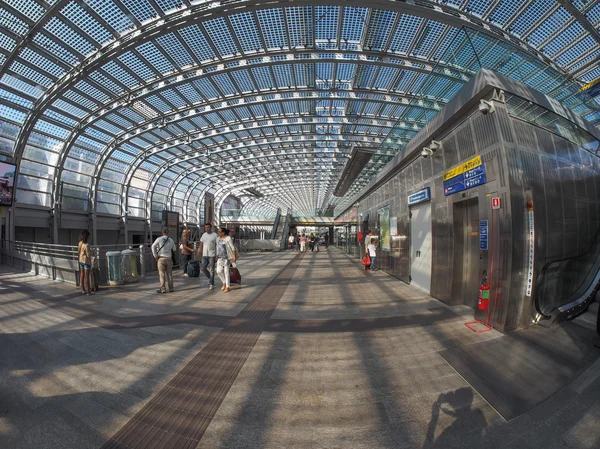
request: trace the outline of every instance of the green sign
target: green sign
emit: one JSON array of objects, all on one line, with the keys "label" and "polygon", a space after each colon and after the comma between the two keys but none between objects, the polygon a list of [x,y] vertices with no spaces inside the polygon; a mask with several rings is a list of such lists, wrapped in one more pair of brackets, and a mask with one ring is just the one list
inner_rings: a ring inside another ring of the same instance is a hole
[{"label": "green sign", "polygon": [[378,211],[379,215],[380,227],[380,241],[382,251],[390,251],[390,207],[386,206]]}]

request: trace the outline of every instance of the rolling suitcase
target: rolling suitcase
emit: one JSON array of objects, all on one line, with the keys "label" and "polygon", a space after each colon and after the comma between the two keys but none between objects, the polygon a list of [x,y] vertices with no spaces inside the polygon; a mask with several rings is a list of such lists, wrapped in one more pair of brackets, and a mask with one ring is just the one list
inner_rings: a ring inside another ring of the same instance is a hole
[{"label": "rolling suitcase", "polygon": [[241,285],[242,282],[241,275],[237,267],[231,266],[230,267],[230,283],[236,283]]},{"label": "rolling suitcase", "polygon": [[197,260],[190,260],[187,265],[187,266],[186,270],[189,277],[199,277],[200,271],[200,262]]}]

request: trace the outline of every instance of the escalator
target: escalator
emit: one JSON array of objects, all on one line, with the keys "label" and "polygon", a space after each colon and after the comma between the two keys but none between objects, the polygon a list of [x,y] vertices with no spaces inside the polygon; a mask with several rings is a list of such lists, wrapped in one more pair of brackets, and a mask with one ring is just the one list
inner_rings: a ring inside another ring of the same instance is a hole
[{"label": "escalator", "polygon": [[600,286],[600,231],[598,231],[592,241],[591,245],[585,252],[571,257],[546,263],[543,267],[535,285],[535,296],[534,301],[536,310],[542,318],[540,324],[550,325],[555,322],[570,319],[584,312],[593,300]]},{"label": "escalator", "polygon": [[274,222],[272,230],[270,237],[271,240],[274,240],[276,237],[278,229],[281,224],[281,209],[279,208],[278,207]]}]

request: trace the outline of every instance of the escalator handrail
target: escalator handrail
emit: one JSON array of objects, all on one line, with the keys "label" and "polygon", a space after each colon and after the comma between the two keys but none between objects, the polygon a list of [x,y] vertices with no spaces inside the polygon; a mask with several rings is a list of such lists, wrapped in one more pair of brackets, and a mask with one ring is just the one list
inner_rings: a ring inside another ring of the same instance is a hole
[{"label": "escalator handrail", "polygon": [[[598,229],[592,241],[592,242],[586,250],[580,254],[565,258],[555,260],[548,262],[543,266],[538,279],[537,278],[536,287],[540,286],[545,278],[548,268],[552,265],[580,258],[586,255],[597,245],[600,234],[600,229]],[[536,292],[534,300],[534,304],[536,309],[539,314],[545,318],[551,318],[551,316],[543,313],[540,306],[539,301],[539,295],[537,294],[538,288],[535,289]],[[593,266],[595,266],[597,262],[600,257],[600,251],[596,257],[596,260]]]}]

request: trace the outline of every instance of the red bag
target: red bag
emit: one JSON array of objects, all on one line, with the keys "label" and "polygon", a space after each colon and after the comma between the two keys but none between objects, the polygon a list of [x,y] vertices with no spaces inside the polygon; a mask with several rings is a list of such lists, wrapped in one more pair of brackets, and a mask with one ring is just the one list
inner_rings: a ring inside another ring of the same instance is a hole
[{"label": "red bag", "polygon": [[242,280],[241,279],[241,275],[239,271],[236,267],[230,266],[229,271],[230,269],[230,283],[236,283],[241,285]]},{"label": "red bag", "polygon": [[371,264],[371,262],[370,258],[368,254],[365,254],[365,255],[362,260],[362,264],[365,266],[367,266]]}]

